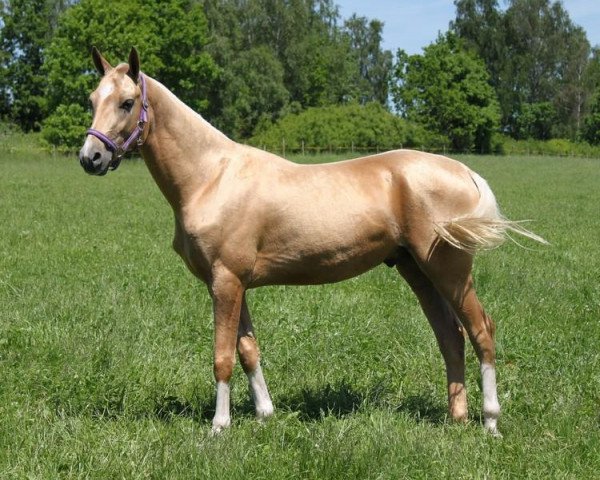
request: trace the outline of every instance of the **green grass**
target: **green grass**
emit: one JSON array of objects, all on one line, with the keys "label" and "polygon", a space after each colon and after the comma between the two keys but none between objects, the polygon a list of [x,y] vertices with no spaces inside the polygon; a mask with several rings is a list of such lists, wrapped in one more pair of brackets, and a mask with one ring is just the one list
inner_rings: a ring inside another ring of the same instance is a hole
[{"label": "green grass", "polygon": [[[443,363],[431,332],[412,294],[395,271],[382,266],[356,279],[329,286],[264,288],[250,292],[250,305],[263,354],[263,367],[277,411],[266,425],[255,422],[242,370],[236,366],[233,394],[233,426],[215,439],[209,435],[214,403],[211,308],[206,289],[189,274],[171,249],[172,215],[141,161],[126,162],[118,171],[100,179],[85,175],[74,158],[52,157],[19,150],[0,152],[0,451],[0,478],[252,479],[541,478],[596,479],[600,466],[600,164],[599,160],[503,157],[461,158],[487,178],[509,218],[534,218],[531,228],[552,242],[550,248],[530,244],[531,251],[509,244],[478,257],[475,274],[480,297],[498,324],[498,370],[502,441],[486,436],[481,425],[477,362],[470,348],[467,359],[471,423],[457,426],[447,420]],[[324,157],[298,157],[305,161],[332,160]]]}]

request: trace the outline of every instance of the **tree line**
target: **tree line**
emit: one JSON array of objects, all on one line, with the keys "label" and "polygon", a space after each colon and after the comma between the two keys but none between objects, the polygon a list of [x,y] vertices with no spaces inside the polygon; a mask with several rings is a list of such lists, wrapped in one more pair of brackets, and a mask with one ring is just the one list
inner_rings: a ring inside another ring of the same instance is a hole
[{"label": "tree line", "polygon": [[0,117],[27,131],[41,130],[49,143],[78,146],[90,119],[86,98],[97,82],[88,53],[94,44],[114,62],[124,59],[133,44],[141,51],[144,71],[159,79],[185,102],[231,137],[256,143],[284,132],[298,142],[317,137],[325,145],[367,135],[357,121],[345,121],[347,116],[371,126],[370,142],[393,145],[428,138],[460,151],[492,151],[499,133],[518,139],[566,138],[600,144],[600,49],[591,47],[582,28],[574,25],[561,3],[548,0],[510,0],[503,10],[496,0],[455,0],[456,16],[445,33],[417,55],[408,55],[400,48],[394,53],[382,47],[383,22],[354,15],[343,20],[334,0],[137,0],[124,2],[108,0],[2,0],[0,23]]}]

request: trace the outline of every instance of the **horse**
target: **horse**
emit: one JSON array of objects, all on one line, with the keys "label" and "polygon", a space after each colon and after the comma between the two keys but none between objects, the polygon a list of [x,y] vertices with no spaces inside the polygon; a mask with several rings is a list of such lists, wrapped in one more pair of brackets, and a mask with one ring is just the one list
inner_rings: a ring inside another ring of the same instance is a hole
[{"label": "horse", "polygon": [[138,52],[132,48],[127,62],[113,67],[94,46],[91,57],[102,79],[90,98],[95,115],[78,158],[85,172],[99,176],[117,168],[124,153],[137,147],[157,185],[172,208],[175,227],[173,247],[192,273],[207,285],[214,309],[214,376],[216,383],[216,406],[211,430],[216,433],[230,425],[230,383],[237,353],[248,380],[258,420],[266,419],[275,412],[261,367],[259,351],[246,298],[246,290],[273,284],[300,285],[331,283],[354,277],[382,264],[396,268],[414,292],[434,332],[446,368],[449,417],[458,421],[467,421],[467,399],[465,385],[465,331],[479,359],[482,386],[484,428],[493,435],[500,436],[497,425],[500,409],[497,393],[495,361],[495,324],[479,302],[471,275],[475,252],[500,245],[511,231],[545,244],[544,239],[502,216],[487,181],[463,164],[444,156],[409,150],[397,150],[345,161],[313,165],[298,164],[261,150],[232,141],[182,102],[162,84],[141,72]]}]

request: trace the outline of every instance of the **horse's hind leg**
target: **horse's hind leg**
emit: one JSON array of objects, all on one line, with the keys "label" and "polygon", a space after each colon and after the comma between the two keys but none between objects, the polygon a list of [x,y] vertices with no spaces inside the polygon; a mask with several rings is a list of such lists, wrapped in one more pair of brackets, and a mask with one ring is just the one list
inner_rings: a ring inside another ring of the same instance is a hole
[{"label": "horse's hind leg", "polygon": [[256,339],[254,335],[251,319],[246,301],[245,294],[242,301],[239,327],[238,332],[237,349],[241,365],[248,378],[251,394],[255,404],[256,414],[259,419],[263,419],[271,415],[274,410],[260,364],[260,355]]},{"label": "horse's hind leg", "polygon": [[495,435],[499,435],[497,428],[497,421],[500,411],[500,407],[497,397],[495,366],[495,327],[494,323],[484,310],[476,294],[471,273],[473,258],[471,254],[457,249],[445,243],[438,243],[425,257],[421,257],[418,261],[422,269],[442,296],[447,300],[467,332],[480,362],[483,396],[483,410],[485,428]]},{"label": "horse's hind leg", "polygon": [[406,251],[402,251],[398,259],[397,268],[400,273],[416,295],[425,314],[434,332],[446,366],[448,397],[448,406],[450,415],[454,420],[463,421],[467,419],[467,399],[465,387],[465,375],[464,338],[460,324],[454,312],[450,307],[447,301],[441,296],[410,254]]}]

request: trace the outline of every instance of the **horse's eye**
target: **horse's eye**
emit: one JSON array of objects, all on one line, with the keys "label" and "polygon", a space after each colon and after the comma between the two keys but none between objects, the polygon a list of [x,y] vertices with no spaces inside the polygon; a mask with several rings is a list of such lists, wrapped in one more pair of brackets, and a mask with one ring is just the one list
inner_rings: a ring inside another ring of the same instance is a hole
[{"label": "horse's eye", "polygon": [[132,109],[134,104],[134,100],[132,99],[128,99],[130,100],[127,100],[121,104],[120,108],[126,111],[126,112],[130,112]]}]

